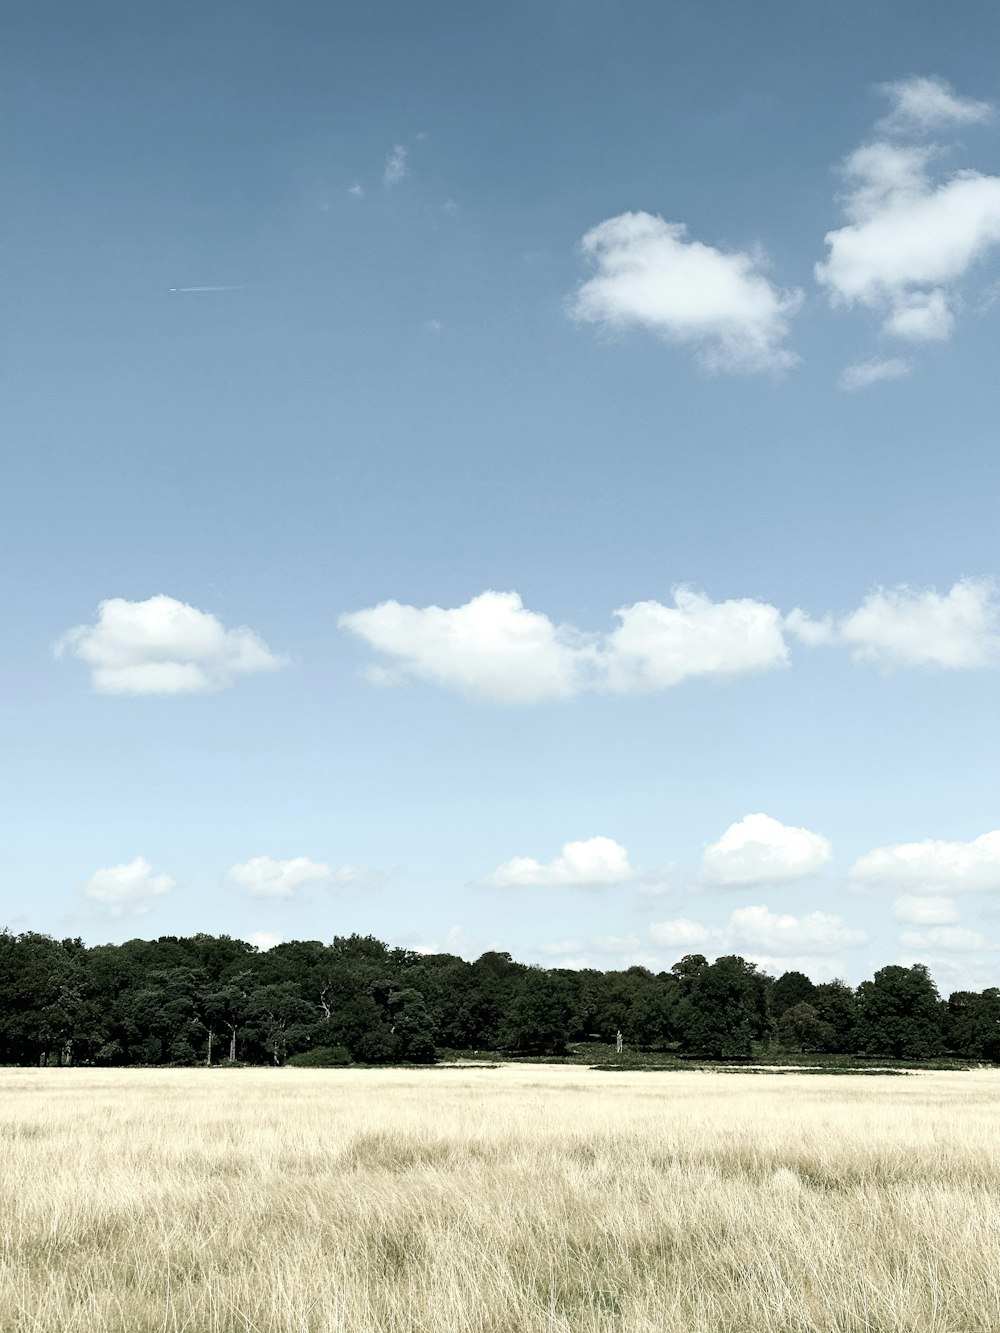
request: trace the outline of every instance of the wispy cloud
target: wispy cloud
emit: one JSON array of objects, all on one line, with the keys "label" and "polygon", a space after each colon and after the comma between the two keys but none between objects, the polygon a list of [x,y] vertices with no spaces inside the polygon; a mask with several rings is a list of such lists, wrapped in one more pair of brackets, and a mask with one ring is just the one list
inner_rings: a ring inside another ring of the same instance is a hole
[{"label": "wispy cloud", "polygon": [[264,854],[233,866],[227,872],[225,878],[230,885],[252,897],[290,899],[304,886],[314,886],[328,889],[377,888],[385,882],[385,875],[368,867],[351,866],[333,867],[300,856],[279,861]]},{"label": "wispy cloud", "polygon": [[396,143],[385,159],[383,175],[383,183],[387,186],[394,186],[410,175],[410,171],[407,160],[408,156],[408,148]]},{"label": "wispy cloud", "polygon": [[942,78],[931,76],[913,76],[881,85],[879,90],[890,100],[891,108],[888,114],[877,123],[876,129],[883,133],[894,134],[910,134],[986,122],[992,117],[994,109],[990,103],[961,97]]},{"label": "wispy cloud", "polygon": [[900,358],[871,359],[845,367],[840,377],[840,387],[847,392],[856,392],[878,383],[898,380],[908,377],[913,369],[910,362]]}]

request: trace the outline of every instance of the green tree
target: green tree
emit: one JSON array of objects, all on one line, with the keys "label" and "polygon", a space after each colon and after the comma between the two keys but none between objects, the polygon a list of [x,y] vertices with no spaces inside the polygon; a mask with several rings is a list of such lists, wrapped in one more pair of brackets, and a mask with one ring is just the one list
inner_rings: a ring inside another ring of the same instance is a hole
[{"label": "green tree", "polygon": [[565,993],[554,977],[541,969],[531,968],[526,970],[504,1016],[501,1034],[502,1048],[530,1054],[558,1054],[564,1052],[569,1015]]},{"label": "green tree", "polygon": [[803,1002],[792,1006],[784,1011],[778,1021],[778,1035],[781,1044],[786,1050],[813,1053],[829,1052],[835,1043],[835,1034],[832,1027],[821,1020],[815,1008],[810,1004]]},{"label": "green tree", "polygon": [[836,979],[815,986],[811,1003],[820,1021],[829,1026],[833,1033],[832,1045],[828,1048],[831,1053],[854,1053],[857,1049],[857,1002],[854,990],[843,980]]},{"label": "green tree", "polygon": [[966,1059],[1000,1062],[1000,989],[988,988],[980,994],[973,992],[955,992],[950,995],[945,1012],[945,1034],[948,1046],[957,1055]]},{"label": "green tree", "polygon": [[749,1058],[753,1044],[769,1033],[766,981],[755,965],[738,956],[723,956],[710,965],[686,968],[687,993],[677,1006],[677,1020],[682,1042],[686,1050],[716,1058]]},{"label": "green tree", "polygon": [[260,986],[253,991],[247,1005],[247,1023],[275,1065],[283,1065],[289,1053],[309,1045],[315,1023],[315,1012],[292,982]]},{"label": "green tree", "polygon": [[780,1018],[783,1013],[794,1006],[804,1003],[812,1005],[816,988],[808,976],[799,971],[785,971],[773,984],[770,993],[771,1009],[775,1018]]},{"label": "green tree", "polygon": [[423,995],[412,987],[390,993],[389,1008],[392,1019],[392,1031],[400,1044],[400,1058],[417,1063],[432,1063],[436,1056],[432,1018]]},{"label": "green tree", "polygon": [[904,1059],[921,1059],[939,1055],[944,1049],[942,1026],[942,1007],[938,991],[925,965],[915,964],[908,968],[897,965],[887,966],[876,972],[873,980],[862,982],[858,989],[858,1037],[861,1051],[866,1054]]}]

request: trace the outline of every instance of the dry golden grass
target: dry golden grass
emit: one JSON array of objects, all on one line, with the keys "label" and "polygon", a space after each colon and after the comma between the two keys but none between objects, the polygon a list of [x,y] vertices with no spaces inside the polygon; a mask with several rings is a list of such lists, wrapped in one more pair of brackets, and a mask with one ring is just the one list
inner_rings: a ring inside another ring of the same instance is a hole
[{"label": "dry golden grass", "polygon": [[908,1078],[594,1073],[562,1066],[412,1071],[0,1071],[0,1328],[5,1333],[250,1333],[432,1330],[436,1333],[514,1333],[617,1329],[631,1333],[997,1333],[1000,1323],[1000,1073],[931,1073]]}]

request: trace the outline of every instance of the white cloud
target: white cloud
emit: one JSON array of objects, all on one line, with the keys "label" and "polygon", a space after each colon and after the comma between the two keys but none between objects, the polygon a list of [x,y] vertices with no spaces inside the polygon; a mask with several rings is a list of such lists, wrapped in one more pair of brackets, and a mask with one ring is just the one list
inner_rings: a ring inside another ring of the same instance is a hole
[{"label": "white cloud", "polygon": [[617,693],[663,690],[694,676],[731,676],[774,669],[786,665],[789,656],[782,631],[782,616],[774,606],[750,599],[736,599],[715,603],[687,587],[676,589],[673,608],[654,601],[643,601],[614,612],[620,623],[602,644],[601,659],[608,688]]},{"label": "white cloud", "polygon": [[830,960],[830,955],[842,949],[856,947],[868,942],[865,932],[849,926],[840,917],[817,911],[800,916],[775,913],[763,904],[735,909],[724,926],[710,926],[683,917],[650,924],[649,937],[661,947],[688,952],[710,951],[716,955],[732,952],[759,958],[786,960],[793,958]]},{"label": "white cloud", "polygon": [[961,579],[945,594],[902,586],[874,590],[854,612],[815,620],[797,608],[786,616],[767,602],[746,598],[715,602],[687,587],[676,588],[673,605],[647,600],[614,611],[618,624],[611,632],[585,632],[525,608],[518,593],[485,591],[457,608],[417,607],[390,601],[339,616],[339,624],[389,660],[366,669],[372,683],[389,686],[414,678],[491,703],[518,704],[571,699],[585,692],[635,693],[661,691],[693,678],[723,679],[785,667],[790,660],[786,632],[811,646],[850,645],[855,661],[882,666],[964,668],[1000,665],[1000,600],[991,580]]},{"label": "white cloud", "polygon": [[383,181],[386,186],[393,186],[411,174],[407,162],[408,150],[402,145],[396,144],[386,157],[383,175]]},{"label": "white cloud", "polygon": [[302,886],[311,885],[332,889],[343,888],[376,888],[384,882],[384,875],[365,867],[346,866],[337,868],[302,857],[279,860],[266,856],[257,856],[231,867],[226,873],[226,879],[229,884],[252,897],[290,899]]},{"label": "white cloud", "polygon": [[851,878],[857,885],[907,890],[912,894],[935,895],[966,891],[1000,891],[1000,830],[986,833],[968,842],[953,842],[931,839],[876,848],[859,858],[851,868]]},{"label": "white cloud", "polygon": [[936,77],[913,76],[881,85],[880,90],[889,97],[892,105],[889,113],[876,127],[884,133],[911,133],[985,122],[993,115],[991,103],[963,98],[957,95],[945,81]]},{"label": "white cloud", "polygon": [[682,950],[686,952],[696,952],[714,945],[721,945],[724,940],[724,932],[722,928],[708,926],[684,917],[680,917],[649,924],[649,937],[658,945],[664,948]]},{"label": "white cloud", "polygon": [[465,928],[456,923],[449,930],[443,941],[431,943],[419,943],[413,944],[402,940],[400,947],[411,948],[413,952],[423,955],[446,954],[456,955],[471,961],[476,959],[485,952],[500,949],[500,942],[495,940],[487,941],[470,934]]},{"label": "white cloud", "polygon": [[564,844],[561,855],[544,864],[530,857],[514,857],[482,880],[484,884],[497,887],[606,887],[634,878],[637,872],[629,865],[626,849],[610,838],[599,836]]},{"label": "white cloud", "polygon": [[602,954],[618,957],[635,954],[641,947],[641,941],[635,934],[623,935],[600,935],[592,937],[588,942],[589,948]]},{"label": "white cloud", "polygon": [[840,377],[840,387],[849,392],[855,392],[877,383],[897,380],[907,377],[911,372],[912,368],[910,363],[900,358],[876,359],[851,365],[845,368]]},{"label": "white cloud", "polygon": [[592,653],[576,632],[555,625],[544,615],[526,610],[517,594],[486,591],[458,608],[412,607],[390,600],[371,608],[341,615],[338,624],[364,639],[370,646],[396,660],[394,666],[368,673],[375,682],[390,684],[410,675],[476,697],[503,703],[529,703],[544,699],[570,698],[582,688]]},{"label": "white cloud", "polygon": [[838,633],[844,641],[855,646],[856,660],[884,665],[920,666],[927,665],[951,668],[970,668],[995,665],[1000,657],[1000,614],[994,585],[984,580],[968,579],[957,582],[946,595],[932,589],[914,590],[908,588],[880,589],[868,596],[859,608],[842,620]]},{"label": "white cloud", "polygon": [[285,942],[285,937],[279,933],[263,931],[251,933],[246,940],[261,952],[265,952]]},{"label": "white cloud", "polygon": [[943,996],[957,990],[980,991],[996,984],[997,961],[995,955],[957,951],[943,951],[937,953],[922,947],[906,953],[895,960],[899,966],[909,967],[918,962],[928,966]]},{"label": "white cloud", "polygon": [[959,919],[958,908],[951,897],[943,895],[921,895],[910,893],[903,893],[896,898],[893,905],[893,912],[897,919],[905,923],[923,926],[955,925]]},{"label": "white cloud", "polygon": [[359,200],[365,198],[365,191],[360,183],[356,182],[347,188],[347,193],[354,198]]},{"label": "white cloud", "polygon": [[813,645],[840,642],[853,646],[855,661],[886,667],[936,667],[954,669],[989,667],[1000,664],[1000,611],[995,584],[987,580],[967,578],[956,583],[946,595],[931,589],[918,590],[903,586],[875,591],[854,611],[838,619],[814,621],[800,611],[793,612],[785,619],[785,627],[804,641]]},{"label": "white cloud", "polygon": [[563,957],[569,954],[579,953],[583,947],[582,943],[575,939],[566,939],[536,946],[535,952],[543,957]]},{"label": "white cloud", "polygon": [[595,264],[598,272],[578,289],[571,308],[575,318],[616,330],[644,327],[672,342],[695,344],[702,363],[711,369],[749,372],[785,370],[799,359],[782,345],[788,334],[789,321],[801,303],[801,292],[780,290],[764,275],[761,255],[742,251],[724,252],[687,236],[687,227],[644,212],[630,212],[610,218],[589,231],[580,243],[585,256]]},{"label": "white cloud", "polygon": [[[955,319],[944,291],[936,289],[929,292],[919,292],[900,297],[895,303],[883,326],[886,332],[915,342],[948,340],[954,329]],[[897,364],[890,361],[881,364],[886,365]]]},{"label": "white cloud", "polygon": [[704,883],[732,887],[799,880],[816,874],[826,865],[832,854],[831,845],[825,837],[803,828],[787,826],[763,813],[748,815],[728,828],[718,841],[706,847],[701,860],[700,877]]},{"label": "white cloud", "polygon": [[116,597],[99,603],[97,623],[70,629],[55,645],[56,656],[70,653],[91,667],[91,685],[99,694],[138,695],[206,693],[229,687],[241,675],[275,670],[285,665],[288,659],[273,653],[258,635],[246,627],[226,629],[215,616],[162,594],[137,603]]},{"label": "white cloud", "polygon": [[677,892],[678,888],[676,864],[668,862],[659,867],[645,871],[640,875],[636,889],[637,895],[643,899],[655,899]]},{"label": "white cloud", "polygon": [[369,669],[368,677],[378,684],[394,684],[408,677],[426,680],[470,696],[499,703],[531,703],[546,699],[568,699],[588,689],[623,693],[660,690],[697,676],[727,677],[785,666],[787,657],[780,612],[768,604],[743,598],[716,603],[687,587],[675,591],[673,607],[649,600],[616,610],[619,627],[606,634],[588,634],[526,609],[517,593],[485,591],[458,608],[405,606],[393,600],[339,617],[339,624],[393,660],[392,666]]},{"label": "white cloud", "polygon": [[952,952],[977,952],[995,947],[986,936],[978,932],[955,926],[939,926],[923,930],[905,931],[899,937],[900,944],[905,948],[918,951],[929,949],[941,949]]},{"label": "white cloud", "polygon": [[[664,964],[661,956],[643,947],[643,942],[637,935],[596,935],[583,942],[572,939],[537,945],[534,952],[546,960],[545,966],[551,968],[563,968],[576,970],[597,966],[604,970],[611,968],[619,970],[634,966],[641,966],[653,971],[662,970]],[[599,965],[591,961],[591,955],[599,955],[603,960]]]},{"label": "white cloud", "polygon": [[[826,288],[833,304],[858,305],[881,313],[885,332],[912,341],[944,340],[952,334],[959,282],[1000,240],[1000,178],[965,169],[946,178],[932,179],[929,168],[938,151],[934,146],[897,143],[884,138],[862,145],[847,157],[842,169],[848,187],[842,201],[847,224],[826,234],[827,258],[815,266],[816,279]],[[895,133],[983,119],[990,109],[986,104],[959,100],[940,80],[914,79],[886,86],[895,106],[881,128]]]},{"label": "white cloud", "polygon": [[116,917],[147,912],[151,908],[153,899],[171,892],[177,887],[176,881],[166,874],[153,874],[151,864],[142,856],[137,856],[133,861],[97,870],[83,888],[84,895],[102,906],[109,915]]},{"label": "white cloud", "polygon": [[742,948],[749,949],[778,957],[824,955],[836,950],[858,946],[867,942],[866,932],[849,926],[837,916],[817,911],[798,917],[788,914],[773,913],[763,904],[736,909],[731,915],[729,928],[730,938]]}]

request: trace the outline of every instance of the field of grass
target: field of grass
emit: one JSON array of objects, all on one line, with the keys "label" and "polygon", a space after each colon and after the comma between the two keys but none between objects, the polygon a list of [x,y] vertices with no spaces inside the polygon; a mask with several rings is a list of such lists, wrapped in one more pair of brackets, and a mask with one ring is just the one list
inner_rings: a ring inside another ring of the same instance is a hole
[{"label": "field of grass", "polygon": [[1000,1072],[934,1072],[903,1077],[732,1077],[724,1073],[617,1073],[538,1065],[401,1071],[215,1070],[167,1071],[0,1070],[0,1328],[6,1333],[332,1333],[336,1332],[517,1333],[614,1330],[641,1333],[997,1333],[1000,1323]]}]

